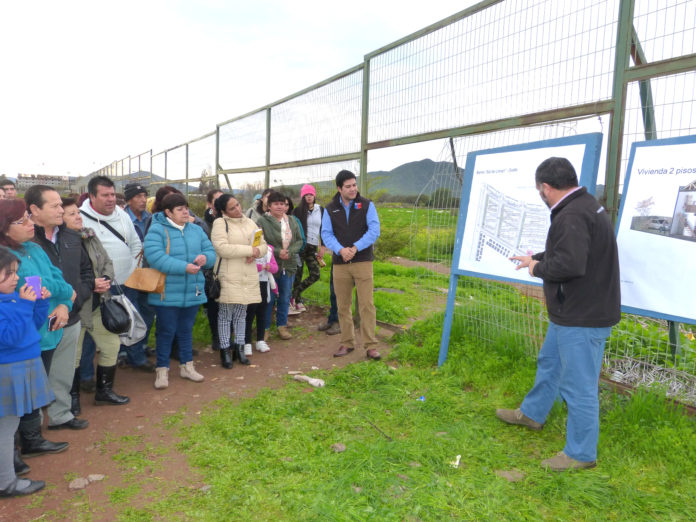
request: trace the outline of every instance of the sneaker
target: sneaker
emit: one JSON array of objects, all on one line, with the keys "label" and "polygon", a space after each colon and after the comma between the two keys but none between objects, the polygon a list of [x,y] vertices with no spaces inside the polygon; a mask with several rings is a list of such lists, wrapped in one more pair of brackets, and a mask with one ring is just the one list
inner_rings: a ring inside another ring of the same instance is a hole
[{"label": "sneaker", "polygon": [[299,313],[307,311],[307,309],[303,303],[301,302],[297,302],[295,306],[295,308]]},{"label": "sneaker", "polygon": [[292,302],[289,304],[288,311],[288,315],[296,315],[300,313],[301,313]]},{"label": "sneaker", "polygon": [[164,389],[168,387],[168,376],[169,368],[165,367],[156,367],[156,377],[154,385],[155,389]]},{"label": "sneaker", "polygon": [[180,366],[180,377],[191,380],[195,382],[200,382],[204,380],[204,377],[196,371],[192,360]]},{"label": "sneaker", "polygon": [[263,341],[258,341],[256,344],[256,350],[261,353],[265,353],[271,350],[270,349],[270,348],[266,342],[262,340]]},{"label": "sneaker", "polygon": [[519,408],[514,410],[508,409],[496,409],[496,416],[501,420],[509,424],[521,425],[536,431],[541,431],[543,427],[543,424],[537,422],[523,414]]},{"label": "sneaker", "polygon": [[541,466],[548,471],[563,471],[577,469],[585,469],[594,468],[596,465],[596,461],[578,461],[568,456],[562,451],[553,457],[542,461]]},{"label": "sneaker", "polygon": [[252,355],[252,344],[248,343],[249,344],[244,344],[244,355],[248,357]]},{"label": "sneaker", "polygon": [[288,326],[279,326],[278,329],[278,334],[280,338],[284,340],[288,340],[292,338],[292,335],[290,331],[287,327]]}]

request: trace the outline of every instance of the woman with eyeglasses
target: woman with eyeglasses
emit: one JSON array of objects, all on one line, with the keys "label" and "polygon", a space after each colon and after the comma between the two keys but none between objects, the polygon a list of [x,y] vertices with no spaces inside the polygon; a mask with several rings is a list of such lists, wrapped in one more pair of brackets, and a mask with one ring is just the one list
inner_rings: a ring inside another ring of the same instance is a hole
[{"label": "woman with eyeglasses", "polygon": [[[41,286],[47,288],[50,293],[48,318],[39,330],[42,361],[47,374],[49,373],[53,354],[62,336],[62,328],[66,325],[75,294],[71,286],[63,279],[62,272],[52,264],[48,256],[41,247],[33,242],[34,234],[34,224],[26,210],[25,202],[20,199],[0,200],[0,245],[8,248],[20,259],[17,273],[20,287],[25,283],[27,277],[40,276]],[[32,457],[64,451],[68,446],[67,442],[54,443],[43,438],[41,430],[41,419],[38,408],[21,417],[18,430],[20,436],[21,456]],[[15,452],[15,470],[18,475],[27,473],[30,468],[21,459],[19,453]]]}]

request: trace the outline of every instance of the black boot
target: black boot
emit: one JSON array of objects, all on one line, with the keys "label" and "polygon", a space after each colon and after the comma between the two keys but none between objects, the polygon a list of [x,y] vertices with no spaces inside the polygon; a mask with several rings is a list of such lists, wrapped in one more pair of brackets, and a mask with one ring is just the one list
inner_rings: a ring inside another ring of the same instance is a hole
[{"label": "black boot", "polygon": [[18,429],[21,445],[21,456],[25,458],[29,458],[51,453],[58,453],[67,449],[69,445],[68,442],[60,442],[54,443],[43,438],[41,431],[41,420],[38,412],[29,419],[21,418]]},{"label": "black boot", "polygon": [[96,388],[94,404],[97,405],[121,405],[129,403],[130,401],[129,397],[119,395],[114,392],[113,387],[116,367],[115,365],[109,367],[97,366],[96,383]]},{"label": "black boot", "polygon": [[234,352],[239,363],[244,365],[248,365],[251,363],[250,362],[244,353],[244,345],[242,344],[234,344],[233,347]]},{"label": "black boot", "polygon": [[226,348],[222,348],[219,350],[220,354],[221,364],[225,369],[231,369],[233,366],[233,361],[232,356],[230,352],[230,347]]},{"label": "black boot", "polygon": [[75,369],[73,381],[72,386],[70,391],[71,401],[71,411],[74,416],[78,416],[81,414],[80,395],[80,369],[79,367]]},{"label": "black boot", "polygon": [[14,453],[14,465],[15,475],[20,476],[28,473],[31,469],[21,458],[19,451],[15,446]]}]

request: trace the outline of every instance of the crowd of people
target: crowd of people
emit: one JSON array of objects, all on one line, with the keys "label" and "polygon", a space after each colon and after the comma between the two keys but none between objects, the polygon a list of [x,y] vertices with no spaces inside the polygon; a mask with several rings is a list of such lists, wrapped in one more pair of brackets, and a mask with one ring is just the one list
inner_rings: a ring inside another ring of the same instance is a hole
[{"label": "crowd of people", "polygon": [[[317,329],[341,336],[335,357],[345,356],[356,348],[351,304],[354,286],[357,290],[361,334],[368,359],[377,360],[372,272],[373,246],[380,232],[375,205],[358,194],[356,175],[343,169],[336,177],[337,193],[325,210],[316,201],[316,188],[304,184],[297,208],[288,196],[267,188],[245,213],[235,195],[212,189],[206,196],[207,209],[201,219],[190,210],[186,197],[173,186],[161,186],[151,198],[146,187],[135,182],[125,186],[121,205],[113,181],[104,175],[90,178],[85,194],[62,195],[46,184],[31,186],[20,200],[13,181],[0,182],[0,483],[0,498],[26,495],[44,488],[45,482],[21,477],[31,471],[24,459],[65,451],[70,444],[44,439],[42,415],[47,417],[47,430],[88,429],[89,421],[81,417],[81,394],[94,393],[94,405],[124,405],[132,399],[115,391],[116,369],[126,366],[153,375],[156,390],[169,387],[170,360],[177,359],[181,378],[198,383],[206,379],[194,367],[193,327],[201,304],[205,309],[213,341],[212,348],[219,352],[222,368],[250,364],[250,355],[270,352],[269,340],[274,314],[278,338],[285,340],[294,338],[287,316],[305,311],[302,293],[319,279],[326,251],[332,251],[329,317]],[[145,326],[142,338],[132,339],[109,328],[109,300],[127,299]],[[142,291],[129,282],[133,274],[143,268],[154,269],[161,279],[155,291]],[[156,332],[154,350],[146,345],[153,324]],[[215,280],[220,290],[212,295]]]}]

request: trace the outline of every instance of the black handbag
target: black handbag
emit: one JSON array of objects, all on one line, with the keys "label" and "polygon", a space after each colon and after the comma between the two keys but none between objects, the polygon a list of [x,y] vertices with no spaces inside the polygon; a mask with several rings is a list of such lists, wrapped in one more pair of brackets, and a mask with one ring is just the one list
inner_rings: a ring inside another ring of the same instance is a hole
[{"label": "black handbag", "polygon": [[221,283],[218,277],[220,266],[222,259],[218,260],[218,266],[216,271],[210,270],[206,271],[204,275],[205,279],[205,283],[204,287],[206,296],[210,299],[214,300],[219,298],[221,293]]},{"label": "black handbag", "polygon": [[[204,274],[205,279],[204,288],[205,293],[208,299],[214,300],[219,298],[221,293],[221,283],[218,276],[222,259],[221,257],[218,261],[218,266],[215,271],[211,270],[206,271]],[[228,224],[226,220],[225,221],[226,233],[228,233]]]},{"label": "black handbag", "polygon": [[117,334],[121,334],[129,332],[131,324],[131,321],[129,313],[123,305],[109,297],[101,299],[100,306],[101,318],[103,325],[107,331]]}]

